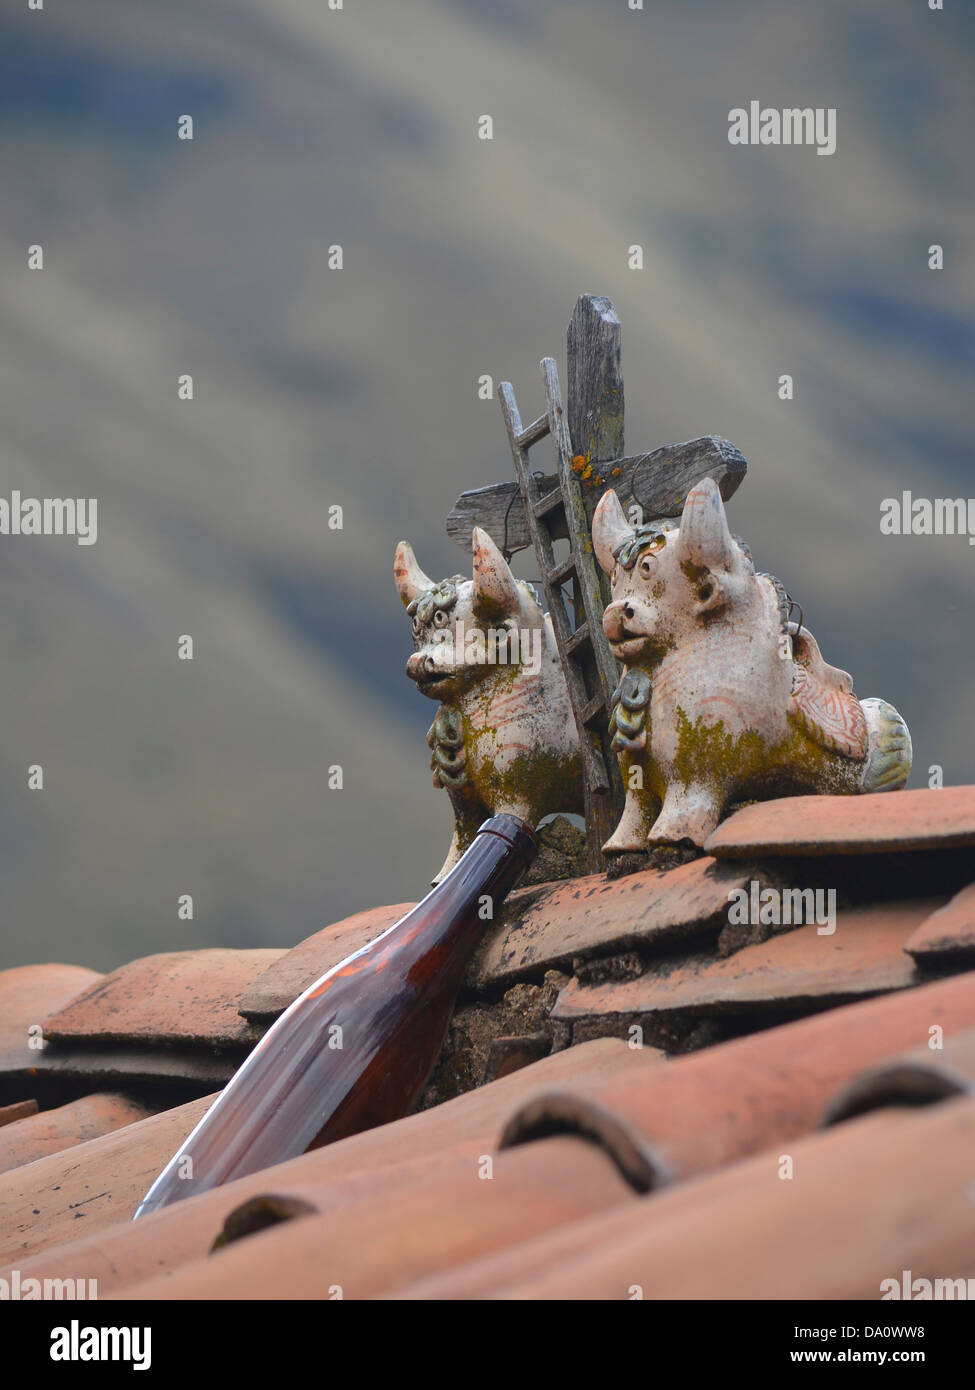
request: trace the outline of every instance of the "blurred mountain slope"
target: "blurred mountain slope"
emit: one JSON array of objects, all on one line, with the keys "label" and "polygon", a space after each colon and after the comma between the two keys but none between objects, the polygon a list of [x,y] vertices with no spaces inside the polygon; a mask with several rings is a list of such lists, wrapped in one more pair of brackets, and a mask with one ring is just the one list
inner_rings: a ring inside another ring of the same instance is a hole
[{"label": "blurred mountain slope", "polygon": [[[0,742],[0,867],[6,888],[2,964],[62,957],[102,967],[174,945],[290,943],[348,910],[420,895],[450,835],[447,799],[430,786],[424,732],[434,712],[403,676],[410,635],[390,578],[394,542],[405,535],[432,576],[464,567],[442,524],[458,492],[511,474],[499,408],[475,395],[480,374],[513,380],[525,415],[541,408],[539,357],[564,351],[565,324],[579,292],[608,293],[623,318],[628,448],[638,450],[712,431],[731,437],[751,464],[731,520],[798,599],[829,660],[854,672],[858,693],[892,699],[914,731],[918,786],[936,762],[950,781],[972,780],[971,549],[962,538],[881,537],[878,504],[904,487],[929,497],[970,493],[973,324],[971,16],[876,1],[786,9],[763,0],[626,6],[602,3],[352,0],[339,12],[317,0],[89,2],[0,20],[0,369],[0,493],[99,498],[99,543],[0,537],[5,732]],[[767,105],[837,106],[837,154],[728,146],[727,111],[754,98]],[[946,271],[926,269],[930,242],[945,243]],[[28,272],[26,246],[44,244],[45,270]],[[195,895],[194,921],[176,921],[179,894]],[[27,791],[27,765],[44,765],[44,791]],[[177,400],[177,376],[193,373],[195,400]],[[194,115],[195,140],[175,139],[180,114]],[[480,114],[494,115],[494,141],[475,139]],[[779,402],[776,381],[793,374],[797,399]],[[645,270],[627,270],[627,247],[644,246]],[[195,639],[193,663],[175,657],[181,633]],[[330,764],[344,765],[344,790],[327,790]],[[326,527],[331,504],[344,507],[344,531]],[[344,246],[344,269],[327,269],[331,244]]]}]

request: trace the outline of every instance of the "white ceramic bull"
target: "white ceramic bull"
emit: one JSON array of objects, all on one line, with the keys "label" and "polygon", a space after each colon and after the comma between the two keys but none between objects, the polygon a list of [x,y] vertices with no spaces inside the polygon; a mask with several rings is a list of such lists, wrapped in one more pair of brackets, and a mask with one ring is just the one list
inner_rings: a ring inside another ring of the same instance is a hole
[{"label": "white ceramic bull", "polygon": [[394,564],[395,585],[411,619],[415,650],[407,663],[407,673],[423,694],[441,704],[428,736],[434,785],[446,789],[454,811],[455,827],[447,857],[434,882],[439,882],[467,848],[484,818],[502,812],[515,814],[535,826],[547,813],[583,813],[583,798],[576,728],[550,622],[527,585],[517,581],[491,537],[478,527],[473,530],[473,579],[455,576],[437,585],[421,571],[409,543],[398,544]]},{"label": "white ceramic bull", "polygon": [[789,603],[782,585],[770,575],[757,573],[745,546],[731,535],[717,484],[706,478],[688,494],[679,523],[655,523],[632,529],[614,492],[605,493],[594,515],[592,533],[597,559],[612,581],[612,601],[604,612],[604,628],[613,653],[625,666],[612,711],[613,736],[627,793],[624,814],[604,851],[619,853],[686,841],[702,846],[732,802],[806,793],[852,793],[901,789],[907,781],[912,757],[909,729],[893,707],[880,699],[857,700],[850,675],[825,663],[813,635],[789,620]]}]

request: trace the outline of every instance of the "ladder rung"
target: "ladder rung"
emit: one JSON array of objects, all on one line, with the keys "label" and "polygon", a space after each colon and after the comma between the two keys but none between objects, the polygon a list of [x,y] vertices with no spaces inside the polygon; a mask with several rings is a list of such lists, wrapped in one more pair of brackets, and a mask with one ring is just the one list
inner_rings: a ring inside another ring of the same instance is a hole
[{"label": "ladder rung", "polygon": [[549,433],[549,422],[547,414],[540,417],[523,429],[517,437],[517,445],[526,450]]},{"label": "ladder rung", "polygon": [[605,704],[601,693],[589,701],[585,707],[582,714],[582,724],[587,727],[595,720],[603,716],[605,712]]},{"label": "ladder rung", "polygon": [[571,555],[570,557],[550,571],[547,576],[548,583],[555,586],[561,586],[565,581],[576,573],[576,565],[575,560]]},{"label": "ladder rung", "polygon": [[590,635],[588,622],[583,622],[576,629],[564,644],[565,650],[567,654],[571,654],[579,648],[590,642]]},{"label": "ladder rung", "polygon": [[561,489],[557,487],[534,502],[534,508],[535,516],[540,518],[559,507],[564,505]]}]

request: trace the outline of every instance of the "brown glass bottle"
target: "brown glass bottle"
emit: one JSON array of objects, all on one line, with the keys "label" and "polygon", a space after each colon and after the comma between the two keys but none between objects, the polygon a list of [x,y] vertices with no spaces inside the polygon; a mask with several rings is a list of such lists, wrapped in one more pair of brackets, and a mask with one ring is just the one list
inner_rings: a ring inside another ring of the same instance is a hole
[{"label": "brown glass bottle", "polygon": [[469,848],[445,879],[410,912],[372,942],[332,969],[296,999],[263,1037],[150,1188],[133,1219],[325,1144],[405,1115],[421,1091],[438,1056],[463,975],[484,924],[481,903],[487,898],[495,910],[533,862],[539,846],[532,827],[512,815],[498,815],[484,822]]}]

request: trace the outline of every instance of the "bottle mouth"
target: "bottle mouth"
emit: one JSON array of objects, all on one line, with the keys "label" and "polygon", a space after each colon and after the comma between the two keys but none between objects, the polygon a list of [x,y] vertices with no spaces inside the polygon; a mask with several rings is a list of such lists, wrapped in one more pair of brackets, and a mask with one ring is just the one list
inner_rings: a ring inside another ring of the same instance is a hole
[{"label": "bottle mouth", "polygon": [[532,868],[539,851],[539,841],[536,833],[532,826],[520,818],[503,812],[490,818],[479,827],[478,834],[489,833],[497,836],[519,852],[524,861],[526,870]]}]

